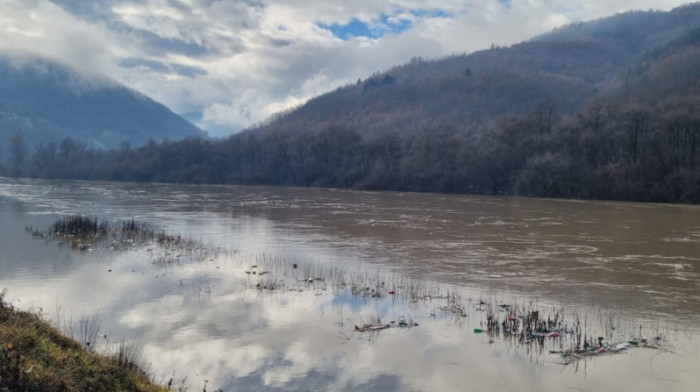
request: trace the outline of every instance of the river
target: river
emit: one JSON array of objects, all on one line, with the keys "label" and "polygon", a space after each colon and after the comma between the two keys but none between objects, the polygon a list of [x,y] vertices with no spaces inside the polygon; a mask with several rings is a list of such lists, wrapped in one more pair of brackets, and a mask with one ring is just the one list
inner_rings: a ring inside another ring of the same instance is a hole
[{"label": "river", "polygon": [[[7,288],[6,300],[17,307],[41,313],[46,319],[66,325],[82,317],[99,319],[104,351],[124,337],[151,363],[158,382],[183,380],[194,390],[287,390],[463,390],[467,383],[477,390],[661,390],[691,391],[700,379],[700,208],[695,206],[352,191],[323,189],[22,180],[0,179],[0,288]],[[640,334],[658,335],[665,345],[658,349],[637,348],[562,365],[560,357],[528,346],[472,332],[485,322],[478,302],[482,299],[556,309],[584,320],[587,328],[611,339],[626,340]],[[25,227],[45,228],[58,218],[74,214],[92,215],[112,222],[134,219],[160,230],[190,238],[218,251],[196,261],[184,259],[165,265],[153,262],[152,249],[114,250],[96,248],[81,252],[30,236]],[[442,314],[439,300],[415,301],[399,295],[358,296],[314,282],[300,287],[298,276],[286,275],[285,289],[266,291],[252,286],[261,279],[250,275],[252,264],[296,264],[308,271],[348,271],[356,276],[380,275],[386,283],[410,280],[433,292],[458,291],[467,311],[462,317]],[[374,318],[417,321],[415,328],[394,328],[374,333],[358,333],[354,327]],[[618,330],[604,330],[614,323]]]}]

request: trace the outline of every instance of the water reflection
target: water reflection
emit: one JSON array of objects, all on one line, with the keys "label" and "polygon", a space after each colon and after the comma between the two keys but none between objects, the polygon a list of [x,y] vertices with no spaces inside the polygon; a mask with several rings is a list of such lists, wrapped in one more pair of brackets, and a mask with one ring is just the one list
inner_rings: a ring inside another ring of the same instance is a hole
[{"label": "water reflection", "polygon": [[64,214],[82,212],[115,220],[135,218],[175,232],[220,245],[251,252],[278,252],[335,263],[354,263],[360,261],[439,281],[518,291],[608,307],[644,309],[659,314],[671,314],[696,319],[700,311],[700,209],[694,206],[680,206],[425,195],[283,188],[33,181],[0,180],[0,194],[31,207],[28,214]]},{"label": "water reflection", "polygon": [[[119,322],[131,328],[143,328],[146,335],[146,351],[151,358],[158,358],[159,367],[194,372],[194,379],[218,380],[224,390],[310,390],[380,389],[385,390],[459,390],[467,383],[480,390],[498,390],[516,387],[527,390],[560,390],[572,387],[607,389],[629,388],[654,389],[665,384],[658,377],[682,380],[675,384],[676,390],[690,389],[689,373],[697,364],[697,347],[686,347],[676,354],[638,350],[612,356],[589,359],[578,368],[556,365],[560,357],[539,352],[534,346],[510,344],[502,341],[489,342],[488,336],[472,334],[471,328],[479,323],[479,315],[470,314],[463,324],[452,323],[448,317],[430,318],[430,305],[413,305],[388,299],[352,300],[347,296],[328,294],[317,296],[312,292],[261,292],[244,288],[240,285],[224,286],[213,284],[213,293],[204,301],[192,301],[198,294],[188,290],[181,295],[169,294],[159,300],[127,310]],[[419,320],[419,326],[411,329],[389,329],[371,335],[354,332],[353,324],[379,313],[385,321],[409,314]],[[218,282],[237,280],[235,273],[227,278],[214,279]],[[162,324],[154,326],[153,320],[163,320]],[[202,272],[196,269],[192,274],[196,276]]]},{"label": "water reflection", "polygon": [[[42,309],[47,318],[78,316],[99,312],[109,338],[125,336],[138,344],[157,368],[159,380],[186,375],[194,391],[209,381],[208,390],[442,390],[500,390],[516,388],[527,390],[690,390],[700,380],[695,373],[700,361],[697,329],[699,298],[697,208],[509,199],[473,198],[295,189],[44,182],[0,180],[0,243],[2,247],[0,287],[7,287],[16,307]],[[574,365],[560,366],[561,358],[529,346],[473,334],[486,315],[470,306],[467,319],[435,311],[443,303],[413,303],[392,297],[359,298],[342,291],[316,289],[261,291],[250,288],[252,278],[244,272],[263,252],[305,261],[387,272],[403,271],[413,276],[457,284],[466,298],[488,296],[521,301],[539,297],[542,302],[565,304],[587,316],[590,328],[598,328],[612,313],[617,319],[619,339],[626,339],[641,323],[662,331],[669,338],[669,350],[632,350],[612,356],[589,358]],[[25,226],[45,227],[59,215],[80,212],[114,220],[134,218],[238,252],[196,263],[160,267],[153,264],[149,253],[141,250],[79,252],[34,240],[23,231]],[[377,315],[388,321],[412,316],[420,325],[414,328],[385,330],[372,335],[355,332],[354,325]]]}]

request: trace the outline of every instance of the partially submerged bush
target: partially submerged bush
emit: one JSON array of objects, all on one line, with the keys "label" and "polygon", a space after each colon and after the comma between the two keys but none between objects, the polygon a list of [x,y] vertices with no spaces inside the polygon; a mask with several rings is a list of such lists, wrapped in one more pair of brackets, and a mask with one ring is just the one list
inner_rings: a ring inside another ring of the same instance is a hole
[{"label": "partially submerged bush", "polygon": [[79,215],[75,215],[64,218],[57,221],[52,224],[49,230],[50,234],[66,236],[92,237],[108,235],[109,227],[107,221],[99,222],[96,217],[90,217]]}]

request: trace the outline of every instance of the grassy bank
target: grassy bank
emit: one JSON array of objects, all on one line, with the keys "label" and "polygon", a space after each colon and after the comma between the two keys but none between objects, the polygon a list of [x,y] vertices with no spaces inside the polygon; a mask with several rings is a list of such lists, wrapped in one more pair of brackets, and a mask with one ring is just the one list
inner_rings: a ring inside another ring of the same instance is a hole
[{"label": "grassy bank", "polygon": [[147,374],[129,359],[119,355],[111,357],[86,350],[75,340],[66,336],[35,314],[17,310],[4,302],[4,293],[0,293],[0,391],[167,391],[165,387],[155,385],[150,382]]}]

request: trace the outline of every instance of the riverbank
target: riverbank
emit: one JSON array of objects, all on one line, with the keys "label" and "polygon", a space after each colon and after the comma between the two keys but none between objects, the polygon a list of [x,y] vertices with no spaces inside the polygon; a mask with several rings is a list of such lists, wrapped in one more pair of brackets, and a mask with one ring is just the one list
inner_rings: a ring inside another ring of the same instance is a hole
[{"label": "riverbank", "polygon": [[0,391],[118,391],[122,390],[135,391],[169,391],[165,387],[154,385],[149,379],[148,375],[129,358],[124,356],[107,356],[86,350],[75,340],[66,336],[35,314],[15,309],[4,301],[4,292],[0,297]]}]

